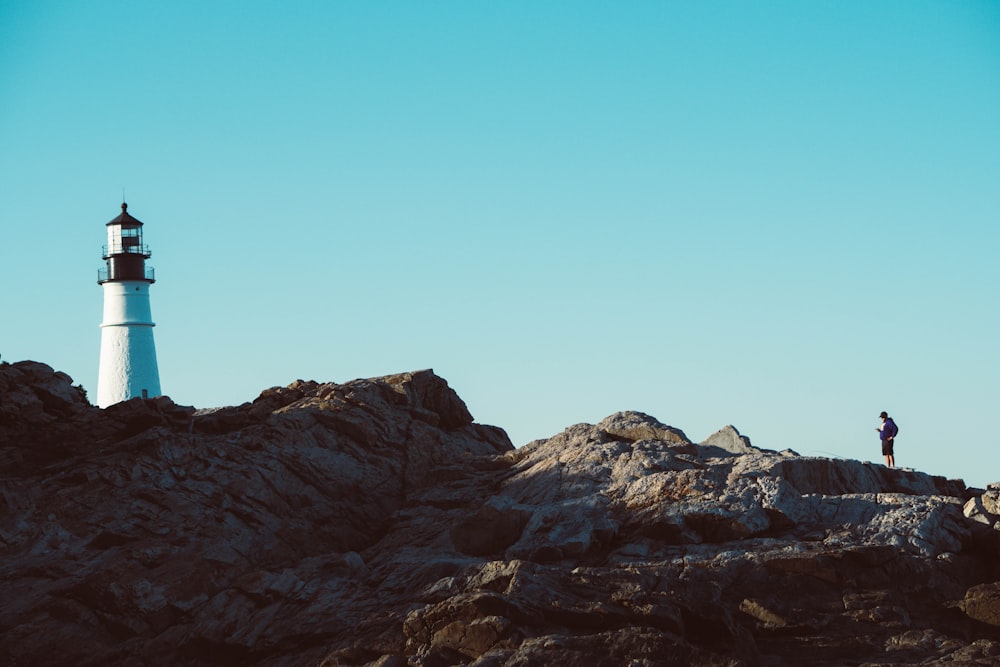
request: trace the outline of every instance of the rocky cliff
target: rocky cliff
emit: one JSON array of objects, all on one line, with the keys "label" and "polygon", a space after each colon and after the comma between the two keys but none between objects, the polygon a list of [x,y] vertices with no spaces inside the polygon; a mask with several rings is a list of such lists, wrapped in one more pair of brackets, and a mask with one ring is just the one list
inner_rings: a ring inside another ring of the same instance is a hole
[{"label": "rocky cliff", "polygon": [[253,403],[207,412],[176,405],[166,398],[137,399],[102,410],[92,407],[69,377],[37,362],[0,365],[0,663],[6,665],[468,665],[485,666],[574,665],[983,665],[1000,663],[1000,569],[997,523],[1000,489],[968,490],[962,482],[860,462],[806,457],[760,449],[730,426],[700,444],[648,415],[623,412],[514,449],[502,429],[476,424],[463,402],[444,380],[427,371],[335,384],[301,382],[263,392]]}]

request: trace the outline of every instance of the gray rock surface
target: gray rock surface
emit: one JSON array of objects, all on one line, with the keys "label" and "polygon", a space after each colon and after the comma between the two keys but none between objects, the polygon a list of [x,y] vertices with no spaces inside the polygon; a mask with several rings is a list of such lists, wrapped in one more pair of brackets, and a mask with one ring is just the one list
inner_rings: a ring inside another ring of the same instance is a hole
[{"label": "gray rock surface", "polygon": [[430,370],[338,384],[300,381],[265,391],[252,404],[200,412],[161,398],[94,409],[69,377],[34,361],[0,365],[0,663],[6,665],[477,665],[986,665],[1000,662],[1000,545],[998,489],[968,490],[961,481],[863,463],[760,450],[730,425],[699,444],[647,414],[625,411],[593,425],[579,424],[515,450],[501,429],[477,424],[458,395]]},{"label": "gray rock surface", "polygon": [[741,435],[733,425],[727,425],[710,436],[701,444],[700,451],[702,455],[708,457],[715,456],[738,455],[751,453],[755,450],[748,437]]}]

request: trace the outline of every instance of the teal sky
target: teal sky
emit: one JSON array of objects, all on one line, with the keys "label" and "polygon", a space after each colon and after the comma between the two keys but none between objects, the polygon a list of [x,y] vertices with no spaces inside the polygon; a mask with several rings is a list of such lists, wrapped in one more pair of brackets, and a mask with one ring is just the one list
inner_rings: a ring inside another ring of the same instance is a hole
[{"label": "teal sky", "polygon": [[478,421],[504,426],[517,446],[626,408],[648,412],[698,441],[730,422],[761,447],[882,462],[875,427],[882,409],[900,422],[897,464],[982,485],[1000,480],[998,316],[1000,221],[1000,2],[828,2],[62,2],[0,0],[0,221],[3,231],[0,355],[7,361],[36,358],[70,374],[96,398],[102,292],[96,281],[106,223],[118,214],[123,192],[151,247],[158,280],[151,290],[162,390],[180,403],[206,407],[252,400],[262,389],[300,378],[334,382],[431,367],[459,392]]}]

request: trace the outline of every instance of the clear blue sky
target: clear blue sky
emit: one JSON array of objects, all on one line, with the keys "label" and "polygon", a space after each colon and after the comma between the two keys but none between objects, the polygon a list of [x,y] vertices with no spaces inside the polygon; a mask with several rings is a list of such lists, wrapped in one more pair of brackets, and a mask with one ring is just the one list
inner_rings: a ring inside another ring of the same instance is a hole
[{"label": "clear blue sky", "polygon": [[431,367],[461,394],[478,421],[503,426],[517,446],[626,408],[648,412],[699,441],[729,422],[760,446],[880,462],[876,415],[886,409],[901,423],[896,463],[982,485],[1000,479],[998,310],[1000,219],[1000,2],[780,2],[62,2],[2,0],[0,4],[0,221],[3,231],[0,353],[6,361],[37,359],[67,372],[96,398],[102,292],[96,281],[106,222],[118,214],[122,191],[145,230],[158,280],[151,290],[162,387],[176,402],[204,407],[252,400],[263,388],[303,378],[334,382]]}]

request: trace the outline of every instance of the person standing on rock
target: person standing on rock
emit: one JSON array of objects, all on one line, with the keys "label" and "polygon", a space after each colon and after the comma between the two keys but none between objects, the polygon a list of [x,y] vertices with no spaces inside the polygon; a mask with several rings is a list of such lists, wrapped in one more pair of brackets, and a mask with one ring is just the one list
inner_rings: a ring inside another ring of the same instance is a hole
[{"label": "person standing on rock", "polygon": [[879,434],[882,445],[882,453],[885,457],[886,467],[893,468],[895,464],[894,457],[894,438],[898,432],[898,428],[891,417],[883,410],[880,414],[883,423],[875,429]]}]

